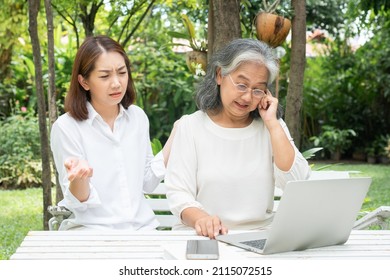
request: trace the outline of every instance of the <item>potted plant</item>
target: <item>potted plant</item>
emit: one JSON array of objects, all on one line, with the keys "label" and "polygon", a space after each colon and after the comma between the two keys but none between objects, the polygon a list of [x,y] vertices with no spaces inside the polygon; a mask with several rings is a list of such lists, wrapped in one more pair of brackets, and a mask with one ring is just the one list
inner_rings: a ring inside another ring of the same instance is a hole
[{"label": "potted plant", "polygon": [[387,147],[390,140],[390,135],[380,135],[375,139],[374,144],[377,150],[378,161],[385,164],[389,163],[389,159],[387,155],[387,152],[386,147]]},{"label": "potted plant", "polygon": [[367,163],[372,164],[376,163],[377,157],[376,148],[373,146],[369,146],[365,149],[367,156]]},{"label": "potted plant", "polygon": [[280,3],[280,0],[276,0],[271,3],[269,1],[263,0],[263,9],[258,12],[255,19],[255,24],[257,36],[258,39],[265,42],[272,47],[275,48],[279,46],[284,42],[286,38],[289,33],[291,26],[291,21],[284,17],[275,13],[277,8]]},{"label": "potted plant", "polygon": [[351,129],[339,129],[329,125],[325,125],[321,128],[323,130],[319,136],[314,136],[310,138],[314,143],[315,147],[320,145],[330,152],[332,159],[337,161],[340,160],[342,154],[345,150],[349,148],[352,143],[350,138],[356,136],[356,132]]},{"label": "potted plant", "polygon": [[184,33],[173,31],[167,33],[174,38],[184,39],[188,40],[188,44],[176,43],[174,45],[181,45],[190,47],[193,50],[186,53],[186,63],[189,69],[192,73],[196,74],[199,70],[206,71],[207,61],[207,41],[203,39],[204,40],[197,40],[195,29],[193,24],[186,14],[182,14],[182,19],[186,29],[186,33]]}]

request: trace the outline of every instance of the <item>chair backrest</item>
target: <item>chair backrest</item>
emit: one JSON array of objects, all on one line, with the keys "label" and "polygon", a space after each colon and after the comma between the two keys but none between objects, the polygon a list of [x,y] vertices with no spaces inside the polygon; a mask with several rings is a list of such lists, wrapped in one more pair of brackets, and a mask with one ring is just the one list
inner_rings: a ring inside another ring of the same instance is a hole
[{"label": "chair backrest", "polygon": [[334,171],[330,170],[332,171],[312,171],[309,180],[324,179],[336,179],[349,178],[350,176],[350,172],[348,171]]},{"label": "chair backrest", "polygon": [[166,187],[164,183],[160,183],[156,189],[153,192],[145,194],[147,201],[155,213],[157,219],[160,223],[158,229],[163,230],[170,230],[173,226],[179,222],[177,217],[172,214],[169,207],[168,200],[166,196]]}]

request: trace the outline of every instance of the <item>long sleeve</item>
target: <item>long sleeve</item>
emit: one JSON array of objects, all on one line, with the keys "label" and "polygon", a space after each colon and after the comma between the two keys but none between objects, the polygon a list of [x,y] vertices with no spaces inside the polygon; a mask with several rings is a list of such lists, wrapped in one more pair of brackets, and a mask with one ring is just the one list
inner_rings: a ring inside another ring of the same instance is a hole
[{"label": "long sleeve", "polygon": [[179,217],[183,209],[190,207],[194,207],[203,208],[201,204],[196,200],[197,192],[197,182],[196,178],[197,162],[196,150],[194,140],[191,136],[191,128],[188,127],[187,116],[183,116],[180,121],[179,125],[178,125],[176,134],[172,144],[170,159],[168,165],[170,172],[166,174],[165,182],[167,186],[167,196],[170,202],[170,207],[173,214]]},{"label": "long sleeve", "polygon": [[275,186],[283,190],[288,181],[302,180],[306,180],[310,177],[311,171],[310,167],[307,161],[299,151],[296,146],[292,138],[285,122],[280,119],[280,122],[283,128],[295,151],[295,156],[293,164],[289,171],[281,171],[274,163]]},{"label": "long sleeve", "polygon": [[64,198],[60,204],[65,206],[72,210],[77,209],[84,212],[89,207],[96,207],[101,204],[99,196],[92,184],[90,184],[90,194],[88,199],[82,203],[69,191],[69,182],[67,172],[64,163],[67,158],[72,157],[83,159],[86,159],[77,134],[77,127],[73,125],[73,121],[65,116],[63,117],[68,120],[64,122],[55,122],[51,131],[51,148],[53,152],[53,156],[59,177],[59,179]]}]

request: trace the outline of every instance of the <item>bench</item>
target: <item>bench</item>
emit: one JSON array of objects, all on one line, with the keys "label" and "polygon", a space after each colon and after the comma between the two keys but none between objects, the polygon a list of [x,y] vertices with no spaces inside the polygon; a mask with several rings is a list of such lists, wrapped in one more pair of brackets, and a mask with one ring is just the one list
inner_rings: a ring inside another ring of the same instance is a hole
[{"label": "bench", "polygon": [[[160,183],[155,190],[151,193],[146,193],[145,196],[150,206],[155,213],[156,217],[160,224],[160,226],[156,229],[161,230],[168,230],[172,228],[172,226],[176,224],[178,220],[171,212],[169,208],[168,201],[166,197],[166,188],[164,183]],[[72,213],[71,211],[62,206],[49,206],[48,211],[53,217],[48,221],[49,230],[57,230],[59,226],[63,220],[68,218]]]},{"label": "bench", "polygon": [[170,230],[173,226],[179,222],[177,217],[172,214],[170,210],[168,200],[166,197],[166,191],[167,193],[166,187],[164,183],[160,183],[155,190],[151,193],[145,194],[147,201],[155,213],[156,217],[160,224],[160,226],[156,229],[161,230]]},{"label": "bench", "polygon": [[364,216],[357,220],[354,225],[353,229],[355,229],[360,230],[367,229],[372,226],[379,226],[381,230],[386,230],[390,229],[390,206],[382,206],[375,209],[376,210],[370,212],[364,213],[363,212]]}]

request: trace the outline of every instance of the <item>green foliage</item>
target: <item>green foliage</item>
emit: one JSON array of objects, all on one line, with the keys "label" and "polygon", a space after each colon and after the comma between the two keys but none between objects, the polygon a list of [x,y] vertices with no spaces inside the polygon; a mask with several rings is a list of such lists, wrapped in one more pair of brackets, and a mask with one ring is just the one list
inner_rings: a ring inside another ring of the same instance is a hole
[{"label": "green foliage", "polygon": [[23,115],[19,114],[10,117],[3,121],[0,121],[1,134],[0,135],[0,187],[5,189],[18,187],[19,188],[37,187],[41,186],[41,173],[39,136],[38,119],[30,114]]},{"label": "green foliage", "polygon": [[155,155],[163,149],[161,148],[163,148],[161,143],[159,139],[155,138],[151,140],[151,144],[153,153],[153,155]]},{"label": "green foliage", "polygon": [[[161,26],[159,22],[153,22],[150,28],[143,30],[141,34],[144,39],[142,47],[132,49],[128,54],[133,65],[133,77],[137,91],[137,104],[143,108],[149,118],[151,139],[158,138],[163,144],[168,137],[172,128],[174,122],[184,114],[193,113],[196,109],[195,103],[193,99],[195,79],[188,69],[185,60],[184,54],[177,54],[168,48],[159,48],[166,43],[167,37],[165,31],[169,31]],[[156,34],[153,30],[162,29],[162,33]]]},{"label": "green foliage", "polygon": [[362,136],[352,139],[352,144],[347,152],[351,154],[354,149],[364,149],[368,143],[373,142],[379,131],[390,132],[390,109],[390,91],[387,85],[390,75],[390,31],[390,24],[384,24],[380,30],[376,30],[372,38],[364,45],[355,51],[347,41],[339,39],[326,41],[322,48],[327,52],[323,55],[308,59],[305,75],[303,115],[304,141],[318,134],[320,129],[323,124],[345,129],[352,128],[358,134]]},{"label": "green foliage", "polygon": [[[321,1],[306,1],[308,29],[319,28],[326,29],[333,37],[326,41],[327,56],[308,58],[305,74],[302,116],[302,138],[304,148],[311,147],[310,138],[319,134],[322,125],[330,125],[341,129],[352,128],[358,134],[364,136],[353,138],[351,148],[345,152],[351,154],[355,148],[362,150],[373,142],[378,132],[390,132],[390,89],[387,85],[390,78],[390,26],[389,13],[385,7],[378,10],[378,14],[361,12],[362,5],[371,1],[345,1],[341,0]],[[146,13],[149,1],[121,1],[108,2],[99,8],[94,23],[95,34],[107,34],[125,44],[126,49],[132,62],[132,69],[138,93],[137,104],[144,108],[150,120],[151,139],[156,138],[165,143],[174,122],[184,114],[191,113],[197,109],[192,98],[197,80],[187,69],[184,55],[175,53],[170,49],[160,47],[170,43],[172,38],[167,34],[171,30],[186,31],[181,15],[186,14],[196,31],[207,25],[208,7],[207,1],[166,1],[156,0]],[[19,0],[5,0],[3,24],[0,28],[1,39],[0,44],[2,51],[12,45],[12,60],[9,64],[9,75],[0,80],[0,117],[4,118],[14,113],[18,107],[26,107],[32,111],[36,111],[36,101],[31,46],[26,28],[27,20],[27,2]],[[62,113],[63,99],[68,87],[73,60],[79,43],[85,34],[80,16],[91,12],[91,2],[96,4],[100,1],[71,1],[53,0],[54,9],[55,35],[56,81],[59,112]],[[253,37],[253,20],[263,4],[263,0],[240,1],[240,13],[243,38]],[[281,69],[279,79],[279,90],[280,104],[285,105],[285,98],[287,94],[290,57],[289,41],[283,45],[288,53],[281,60]],[[356,34],[363,28],[372,34],[367,43],[356,51],[351,49],[345,37]],[[43,71],[47,76],[46,32],[43,6],[39,17],[39,30],[42,47]],[[282,0],[278,8],[289,10],[292,1]],[[377,6],[385,1],[379,0],[373,2]],[[87,9],[82,11],[80,5],[84,5]]]},{"label": "green foliage", "polygon": [[366,149],[365,149],[368,155],[373,156],[387,156],[387,146],[389,145],[390,141],[390,134],[386,135],[378,135],[375,139],[375,140],[367,144]]},{"label": "green foliage", "polygon": [[322,150],[324,148],[320,147],[316,147],[318,148],[313,148],[306,150],[302,152],[303,157],[308,160],[309,159],[313,158],[317,152]]},{"label": "green foliage", "polygon": [[313,136],[311,139],[314,143],[315,146],[322,146],[331,153],[341,153],[348,149],[352,143],[351,138],[356,136],[355,130],[351,129],[339,129],[329,125],[325,125],[321,128],[323,129],[319,136]]},{"label": "green foliage", "polygon": [[386,10],[390,10],[390,1],[386,0],[360,0],[359,3],[361,9],[365,11],[373,10],[375,14],[377,14],[381,11]]},{"label": "green foliage", "polygon": [[[183,33],[175,31],[169,31],[168,34],[174,38],[184,39],[188,40],[189,44],[189,48],[190,47],[195,51],[207,51],[207,42],[205,38],[207,38],[207,33],[208,32],[204,31],[204,37],[199,43],[197,39],[197,34],[196,34],[194,25],[193,23],[186,14],[182,14],[181,18],[182,18],[185,27],[186,33]],[[186,46],[185,44],[175,43],[175,45],[182,45]]]},{"label": "green foliage", "polygon": [[329,0],[325,1],[311,0],[306,0],[306,10],[307,18],[306,18],[308,30],[313,30],[318,29],[325,30],[331,34],[336,35],[340,32],[348,19],[344,15],[348,1],[342,0]]}]

